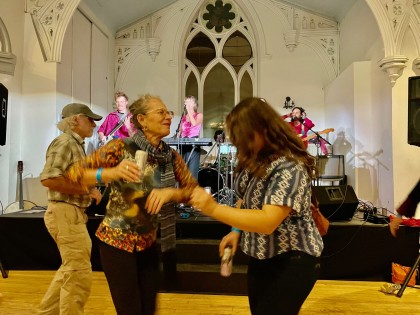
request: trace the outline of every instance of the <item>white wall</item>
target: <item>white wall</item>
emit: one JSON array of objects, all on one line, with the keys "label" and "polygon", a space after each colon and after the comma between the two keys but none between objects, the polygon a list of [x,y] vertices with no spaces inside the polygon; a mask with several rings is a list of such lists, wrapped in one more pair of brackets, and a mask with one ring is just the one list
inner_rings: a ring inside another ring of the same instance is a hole
[{"label": "white wall", "polygon": [[[57,63],[44,61],[30,15],[24,13],[24,1],[2,0],[0,4],[0,15],[8,29],[13,52],[17,57],[17,63],[14,76],[0,75],[0,80],[9,90],[8,129],[7,133],[6,146],[0,147],[0,200],[4,207],[17,200],[17,164],[19,160],[23,161],[23,198],[34,202],[39,205],[46,205],[46,191],[39,182],[39,175],[45,163],[45,153],[49,143],[59,134],[55,124],[61,119],[60,114],[63,104],[72,101],[82,101],[90,105],[92,94],[90,80],[83,80],[74,77],[73,66],[68,67],[66,71],[72,74],[69,81],[63,80],[63,75],[57,79]],[[107,108],[112,108],[113,82],[114,77],[112,72],[113,56],[106,51],[101,51],[105,56],[106,63],[103,67],[107,71],[102,71],[98,75],[107,74],[106,88],[102,88],[102,93],[108,101],[104,104],[97,104],[99,97],[95,96],[95,105],[102,105],[104,114],[108,112]],[[63,46],[63,57],[74,56],[69,51],[71,45]],[[107,39],[113,45],[114,40],[109,31],[101,26],[101,30],[107,35]],[[74,81],[80,84],[75,97]],[[77,49],[81,51],[84,46],[80,45]],[[106,48],[101,43],[99,47]],[[99,92],[96,86],[94,92]]]},{"label": "white wall", "polygon": [[[353,168],[354,178],[349,181],[355,186],[357,196],[372,203],[378,207],[384,207],[391,211],[404,199],[418,179],[420,174],[419,149],[407,144],[407,77],[414,74],[407,67],[402,76],[392,88],[386,73],[380,70],[377,62],[383,58],[383,45],[380,33],[374,17],[364,0],[360,0],[354,5],[340,25],[340,46],[341,50],[340,63],[342,72],[339,78],[328,87],[328,93],[326,97],[326,113],[336,106],[335,114],[348,111],[347,106],[353,107],[354,113],[354,121],[339,123],[349,126],[354,125],[354,139],[350,139],[351,149],[347,155],[348,171]],[[407,65],[411,64],[416,55],[413,37],[407,32],[402,53],[410,59]],[[331,101],[339,97],[340,92],[345,100],[342,105],[337,107],[337,102]]]},{"label": "white wall", "polygon": [[[409,145],[407,141],[408,125],[408,77],[416,75],[411,67],[412,63],[415,58],[419,58],[411,32],[407,32],[403,45],[403,51],[409,60],[407,64],[410,65],[404,71],[403,75],[398,80],[393,88],[392,103],[392,132],[393,154],[392,158],[394,162],[394,175],[393,182],[396,183],[394,189],[396,203],[397,205],[403,201],[419,179],[420,175],[420,147]],[[420,217],[420,204],[417,209],[417,217]]]},{"label": "white wall", "polygon": [[[8,75],[0,74],[0,82],[4,84],[9,91],[8,100],[8,112],[7,127],[6,146],[0,146],[0,200],[4,208],[16,198],[17,168],[17,162],[21,159],[20,150],[21,129],[23,125],[21,108],[23,100],[22,93],[23,59],[24,34],[24,1],[6,0],[0,1],[0,15],[7,29],[11,43],[12,52],[17,58],[14,76]],[[0,205],[0,212],[2,208]]]}]

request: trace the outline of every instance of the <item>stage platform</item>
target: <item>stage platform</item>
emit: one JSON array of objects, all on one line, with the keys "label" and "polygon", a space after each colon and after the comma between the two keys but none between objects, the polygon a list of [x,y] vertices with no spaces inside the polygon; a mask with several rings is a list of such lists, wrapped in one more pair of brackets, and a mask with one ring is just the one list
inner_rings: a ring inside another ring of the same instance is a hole
[{"label": "stage platform", "polygon": [[[331,222],[328,234],[323,237],[325,245],[321,262],[321,279],[391,281],[391,262],[396,262],[410,267],[416,260],[419,250],[419,228],[401,226],[397,239],[390,236],[388,225],[368,223],[354,217],[350,222]],[[164,291],[236,294],[246,294],[246,271],[247,257],[240,250],[234,258],[234,274],[228,278],[223,278],[218,274],[220,261],[218,254],[218,241],[230,231],[230,227],[208,217],[192,212],[187,220],[177,215],[177,244],[176,255],[169,256],[169,264],[177,264],[176,278],[178,283],[170,288],[163,286]],[[60,258],[56,245],[46,230],[43,220],[44,212],[30,213],[25,212],[0,215],[0,258],[7,270],[56,270],[60,264]],[[92,239],[93,246],[91,262],[94,270],[98,271],[102,270],[100,262],[97,241],[94,233],[102,218],[98,216],[90,216],[87,226]]]}]

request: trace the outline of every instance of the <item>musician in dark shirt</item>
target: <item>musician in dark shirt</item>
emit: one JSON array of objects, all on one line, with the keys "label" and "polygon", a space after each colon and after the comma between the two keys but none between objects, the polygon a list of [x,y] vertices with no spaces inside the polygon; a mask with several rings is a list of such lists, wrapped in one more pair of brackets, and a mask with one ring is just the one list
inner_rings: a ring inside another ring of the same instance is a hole
[{"label": "musician in dark shirt", "polygon": [[99,127],[98,132],[99,141],[103,144],[107,142],[113,138],[126,138],[130,136],[135,133],[134,127],[131,121],[131,115],[127,108],[128,102],[128,98],[126,94],[122,92],[115,92],[115,99],[117,110],[107,115],[107,116],[101,126]]}]

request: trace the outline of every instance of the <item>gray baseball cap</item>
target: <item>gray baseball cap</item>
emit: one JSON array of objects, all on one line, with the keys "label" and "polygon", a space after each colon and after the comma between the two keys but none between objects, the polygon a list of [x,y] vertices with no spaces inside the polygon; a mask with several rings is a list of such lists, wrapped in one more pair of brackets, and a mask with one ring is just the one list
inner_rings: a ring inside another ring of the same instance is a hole
[{"label": "gray baseball cap", "polygon": [[90,108],[86,105],[78,103],[73,103],[66,105],[62,110],[62,118],[66,118],[75,115],[82,114],[96,121],[102,120],[102,116],[96,114],[92,112]]}]

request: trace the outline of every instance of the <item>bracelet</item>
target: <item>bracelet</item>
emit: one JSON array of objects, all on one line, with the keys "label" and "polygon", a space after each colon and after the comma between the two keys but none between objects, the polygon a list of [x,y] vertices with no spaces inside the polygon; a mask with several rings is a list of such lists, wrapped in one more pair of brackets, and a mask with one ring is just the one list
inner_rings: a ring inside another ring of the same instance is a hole
[{"label": "bracelet", "polygon": [[102,183],[102,173],[103,169],[104,168],[100,167],[97,169],[96,178],[96,179],[98,183]]},{"label": "bracelet", "polygon": [[236,232],[240,234],[241,232],[242,231],[237,228],[233,227],[232,226],[231,231]]},{"label": "bracelet", "polygon": [[396,215],[398,218],[403,218],[403,214],[402,216],[401,214],[397,212]]}]

